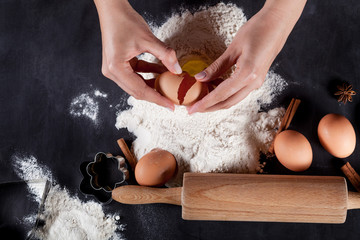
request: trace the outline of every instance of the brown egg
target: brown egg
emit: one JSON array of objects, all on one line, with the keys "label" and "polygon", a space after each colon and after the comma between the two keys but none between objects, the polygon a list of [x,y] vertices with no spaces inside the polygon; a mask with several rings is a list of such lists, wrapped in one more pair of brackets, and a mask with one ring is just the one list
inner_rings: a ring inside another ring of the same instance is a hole
[{"label": "brown egg", "polygon": [[313,155],[311,146],[309,142],[305,136],[298,132],[293,130],[285,130],[276,136],[274,143],[274,148],[275,154],[280,163],[284,166],[290,170],[298,172],[300,171],[304,171],[309,168],[312,162]]},{"label": "brown egg", "polygon": [[331,113],[324,116],[320,121],[318,127],[318,135],[321,145],[331,154],[336,157],[341,158],[345,158],[351,155],[355,149],[356,141],[356,137],[354,129],[350,121],[345,117],[339,114],[335,114]]},{"label": "brown egg", "polygon": [[155,83],[155,89],[161,94],[169,99],[173,102],[178,105],[190,105],[204,97],[208,92],[207,84],[196,81],[196,79],[188,74],[186,71],[181,74],[177,75],[172,73],[168,71],[161,74],[156,78]]},{"label": "brown egg", "polygon": [[138,162],[135,168],[135,176],[136,180],[140,185],[147,186],[161,186],[165,184],[175,173],[177,164],[175,158],[170,152],[157,148],[148,153],[141,158]]}]

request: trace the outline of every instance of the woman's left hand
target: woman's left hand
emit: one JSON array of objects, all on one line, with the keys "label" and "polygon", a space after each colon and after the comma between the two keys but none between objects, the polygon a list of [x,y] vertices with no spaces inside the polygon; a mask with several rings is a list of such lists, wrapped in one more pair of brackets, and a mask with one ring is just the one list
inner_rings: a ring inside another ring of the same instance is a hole
[{"label": "woman's left hand", "polygon": [[[211,92],[193,105],[188,107],[189,114],[196,112],[206,112],[229,108],[244,99],[251,91],[260,87],[263,83],[266,75],[272,63],[285,44],[286,40],[298,18],[294,19],[294,15],[290,15],[274,7],[270,7],[266,5],[246,23],[240,28],[232,42],[227,49],[219,58],[203,71],[194,76],[198,81],[205,82],[209,82],[219,77],[228,70],[235,64],[236,68],[232,75],[227,79],[222,82]],[[301,15],[303,5],[300,12]]]}]

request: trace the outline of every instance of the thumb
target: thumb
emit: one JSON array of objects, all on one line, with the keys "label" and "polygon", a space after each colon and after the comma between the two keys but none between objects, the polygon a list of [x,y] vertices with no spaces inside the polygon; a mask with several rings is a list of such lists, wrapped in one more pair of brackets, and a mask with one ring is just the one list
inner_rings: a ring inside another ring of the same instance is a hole
[{"label": "thumb", "polygon": [[225,52],[217,59],[214,62],[201,72],[195,75],[196,80],[203,82],[207,82],[217,78],[219,77],[228,70],[231,66],[235,64],[235,61],[231,60],[230,56]]},{"label": "thumb", "polygon": [[181,74],[182,70],[177,59],[175,50],[167,46],[161,41],[155,37],[155,41],[149,46],[148,51],[158,58],[168,70],[175,74]]}]

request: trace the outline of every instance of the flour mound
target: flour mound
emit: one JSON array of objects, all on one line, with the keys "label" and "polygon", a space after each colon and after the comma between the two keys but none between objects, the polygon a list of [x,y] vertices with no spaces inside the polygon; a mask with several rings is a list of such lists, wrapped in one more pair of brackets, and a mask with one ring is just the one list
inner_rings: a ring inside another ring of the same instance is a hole
[{"label": "flour mound", "polygon": [[57,185],[51,189],[45,202],[45,210],[43,214],[43,218],[47,219],[46,223],[43,228],[38,230],[37,234],[40,239],[78,239],[80,240],[91,239],[95,240],[100,239],[114,239],[112,238],[120,239],[120,236],[116,236],[115,233],[117,226],[112,218],[105,215],[100,204],[91,201],[84,203],[76,197],[71,197],[69,193],[66,189],[62,189]]},{"label": "flour mound", "polygon": [[[229,109],[206,113],[196,113],[189,116],[184,106],[176,106],[174,113],[155,104],[130,97],[127,102],[133,107],[118,114],[116,122],[117,129],[126,128],[137,137],[131,146],[137,160],[154,148],[161,148],[170,152],[175,156],[179,167],[177,175],[168,182],[168,186],[181,186],[183,173],[188,171],[195,172],[216,172],[255,173],[260,170],[261,166],[259,162],[261,152],[266,153],[280,124],[280,120],[284,113],[284,108],[276,108],[266,112],[261,111],[262,107],[268,106],[276,95],[286,87],[286,82],[278,75],[270,70],[262,87],[252,92],[242,101]],[[153,31],[158,38],[176,50],[180,62],[185,61],[187,56],[196,55],[207,59],[211,63],[223,53],[234,37],[238,29],[246,22],[246,18],[241,9],[232,4],[221,3],[209,8],[202,8],[193,15],[188,10],[180,14],[175,14],[171,17],[160,27],[153,27]],[[157,62],[152,55],[146,54],[141,57],[148,61]],[[153,77],[148,74],[143,77]]]},{"label": "flour mound", "polygon": [[[36,239],[53,240],[61,239],[92,240],[105,239],[119,240],[124,239],[121,233],[125,229],[125,225],[117,223],[116,216],[105,215],[100,204],[92,201],[86,202],[82,202],[77,196],[71,196],[67,189],[59,186],[53,178],[52,174],[48,167],[39,163],[35,157],[30,155],[25,155],[15,154],[12,158],[14,168],[17,175],[28,182],[29,189],[39,203],[42,198],[44,190],[44,185],[41,189],[39,184],[34,184],[40,179],[44,179],[51,182],[52,186],[44,203],[44,210],[39,218],[45,223],[34,232]],[[34,224],[37,216],[26,216],[23,220],[24,222]]]}]

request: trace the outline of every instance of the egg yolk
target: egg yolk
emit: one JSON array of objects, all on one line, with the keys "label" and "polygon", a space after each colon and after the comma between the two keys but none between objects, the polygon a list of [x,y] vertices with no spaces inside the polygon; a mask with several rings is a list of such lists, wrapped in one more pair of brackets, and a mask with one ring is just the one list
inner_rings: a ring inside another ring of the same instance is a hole
[{"label": "egg yolk", "polygon": [[191,76],[193,76],[202,71],[207,67],[208,67],[208,64],[201,60],[189,60],[182,66],[182,70],[186,72]]}]

